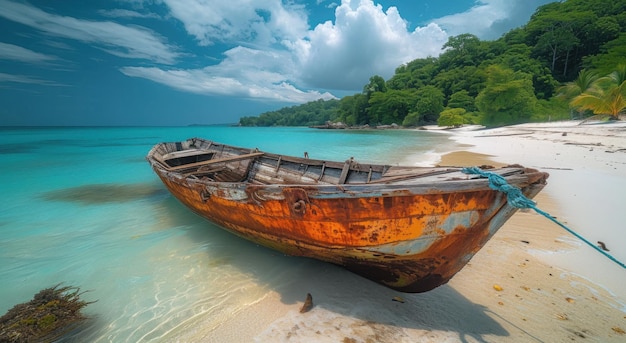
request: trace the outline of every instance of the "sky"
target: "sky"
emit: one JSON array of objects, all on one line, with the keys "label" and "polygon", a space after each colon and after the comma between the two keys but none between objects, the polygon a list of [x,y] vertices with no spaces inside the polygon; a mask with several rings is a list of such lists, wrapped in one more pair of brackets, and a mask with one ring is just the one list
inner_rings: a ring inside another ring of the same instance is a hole
[{"label": "sky", "polygon": [[525,24],[538,7],[553,0],[260,0],[106,0],[30,1],[0,0],[0,126],[172,126],[235,123],[243,116],[256,116],[265,112],[320,99],[334,99],[360,92],[373,74],[389,79],[398,66],[418,58],[437,57],[449,37],[470,32],[483,40],[496,39],[511,29]]}]

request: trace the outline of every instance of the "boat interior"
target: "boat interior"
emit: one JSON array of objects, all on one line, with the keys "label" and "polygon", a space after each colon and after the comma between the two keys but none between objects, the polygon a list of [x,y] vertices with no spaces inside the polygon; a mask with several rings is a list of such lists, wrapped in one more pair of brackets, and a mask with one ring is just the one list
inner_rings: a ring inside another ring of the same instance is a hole
[{"label": "boat interior", "polygon": [[[165,143],[156,146],[149,154],[169,172],[175,172],[187,177],[216,182],[246,182],[256,184],[309,184],[313,185],[328,184],[336,185],[349,184],[367,184],[422,183],[446,180],[466,180],[474,177],[463,174],[460,167],[408,167],[358,163],[355,159],[351,158],[343,162],[309,159],[305,152],[305,157],[287,156],[264,152],[254,149],[241,148],[196,138],[181,142]],[[523,173],[525,168],[518,165],[497,169],[497,173],[503,176]]]}]

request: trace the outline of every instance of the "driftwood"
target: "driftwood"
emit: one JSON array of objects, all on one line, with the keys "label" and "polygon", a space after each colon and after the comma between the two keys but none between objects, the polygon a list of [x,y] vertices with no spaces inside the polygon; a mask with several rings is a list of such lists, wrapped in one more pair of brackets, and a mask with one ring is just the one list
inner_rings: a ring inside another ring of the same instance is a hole
[{"label": "driftwood", "polygon": [[87,302],[80,299],[81,292],[78,287],[65,286],[65,287],[56,286],[44,289],[37,293],[31,301],[16,305],[0,318],[0,342],[29,342],[54,341],[73,329],[78,324],[87,318],[81,314],[81,309],[93,302]]},{"label": "driftwood", "polygon": [[300,313],[304,313],[307,312],[312,309],[313,305],[313,302],[312,297],[310,293],[307,293],[306,299],[303,305],[300,310]]}]

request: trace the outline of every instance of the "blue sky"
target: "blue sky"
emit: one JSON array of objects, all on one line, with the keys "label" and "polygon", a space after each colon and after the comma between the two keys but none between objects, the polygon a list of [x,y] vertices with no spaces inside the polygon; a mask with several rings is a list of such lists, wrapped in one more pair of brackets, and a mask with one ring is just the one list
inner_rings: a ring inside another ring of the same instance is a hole
[{"label": "blue sky", "polygon": [[470,32],[482,39],[495,39],[512,28],[524,25],[538,6],[553,1],[547,0],[376,0],[150,0],[28,1],[0,0],[0,126],[95,125],[173,125],[235,123],[242,116],[249,116],[321,98],[330,99],[360,92],[371,75],[392,76],[396,67],[417,58],[440,55],[442,45],[452,36]]}]

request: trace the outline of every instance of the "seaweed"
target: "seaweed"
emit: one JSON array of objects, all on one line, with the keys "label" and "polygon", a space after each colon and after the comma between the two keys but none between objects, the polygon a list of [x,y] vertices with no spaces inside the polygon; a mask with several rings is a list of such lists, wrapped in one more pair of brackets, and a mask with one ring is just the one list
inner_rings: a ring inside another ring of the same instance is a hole
[{"label": "seaweed", "polygon": [[31,301],[16,305],[0,318],[0,343],[9,342],[27,342],[54,341],[73,329],[87,318],[80,312],[83,308],[92,303],[79,299],[83,292],[77,287],[59,285],[41,290],[35,295]]}]

